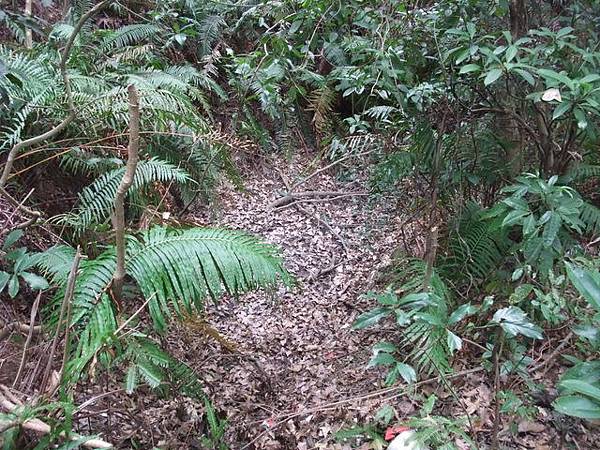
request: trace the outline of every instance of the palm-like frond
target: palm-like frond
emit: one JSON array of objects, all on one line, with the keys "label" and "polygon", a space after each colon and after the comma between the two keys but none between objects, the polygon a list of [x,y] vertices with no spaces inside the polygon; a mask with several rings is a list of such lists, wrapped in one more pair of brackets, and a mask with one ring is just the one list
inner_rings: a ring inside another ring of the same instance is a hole
[{"label": "palm-like frond", "polygon": [[450,251],[441,263],[444,272],[448,278],[460,281],[467,279],[471,281],[480,282],[488,279],[491,273],[495,271],[507,255],[511,242],[505,231],[495,226],[491,221],[482,219],[483,210],[476,203],[469,203],[450,233],[448,246]]},{"label": "palm-like frond", "polygon": [[209,229],[195,228],[184,230],[176,230],[158,227],[154,227],[143,235],[140,240],[129,239],[128,246],[127,271],[135,280],[146,298],[151,298],[149,305],[150,312],[156,326],[160,329],[165,329],[166,319],[172,315],[169,303],[177,314],[189,313],[194,309],[198,311],[202,309],[202,301],[207,298],[216,299],[225,292],[236,295],[242,292],[261,287],[273,287],[280,279],[287,281],[288,279],[274,248],[249,235],[239,232],[221,229]]},{"label": "palm-like frond", "polygon": [[[128,236],[126,269],[149,301],[149,311],[157,329],[162,330],[173,316],[202,310],[204,300],[211,298],[215,300],[225,292],[237,294],[253,289],[274,287],[278,281],[288,282],[289,278],[274,247],[265,244],[255,237],[236,231],[194,228],[182,230],[154,227],[139,237]],[[97,258],[81,262],[71,303],[72,308],[71,323],[78,337],[78,344],[69,367],[72,379],[78,379],[92,358],[97,356],[102,347],[115,345],[114,334],[117,328],[117,313],[107,293],[116,267],[115,248],[110,247]],[[53,300],[45,310],[47,318],[45,324],[52,329],[56,327],[60,307],[74,255],[73,249],[67,246],[58,246],[50,249],[42,255],[38,264],[44,273],[50,276],[60,287]],[[152,379],[157,386],[162,378],[157,367],[159,356],[138,361],[137,373],[152,385]]]},{"label": "palm-like frond", "polygon": [[325,85],[313,91],[313,92],[309,97],[309,104],[308,109],[313,112],[313,124],[317,133],[322,137],[320,138],[326,137],[331,133],[333,126],[333,112],[337,98],[337,93],[327,85]]},{"label": "palm-like frond", "polygon": [[[109,217],[112,211],[113,203],[117,189],[125,171],[125,167],[119,167],[108,172],[99,177],[79,194],[79,205],[75,211],[65,216],[60,220],[74,227],[79,231],[84,230],[94,223],[102,223]],[[168,182],[172,181],[183,184],[190,182],[190,177],[185,171],[171,164],[152,157],[152,159],[140,162],[135,173],[133,183],[128,193],[130,197],[138,194],[140,190],[154,182]]]},{"label": "palm-like frond", "polygon": [[222,16],[213,14],[214,15],[208,15],[202,19],[199,25],[200,40],[201,46],[201,56],[203,56],[211,53],[213,44],[220,38],[223,31],[226,28],[227,24]]},{"label": "palm-like frond", "polygon": [[585,223],[587,232],[598,234],[600,232],[600,208],[597,207],[589,203],[584,201],[581,207],[580,219]]},{"label": "palm-like frond", "polygon": [[127,25],[114,31],[107,36],[103,41],[100,48],[103,53],[133,45],[138,44],[155,36],[160,36],[161,32],[161,27],[155,24],[141,23],[139,24],[135,24]]},{"label": "palm-like frond", "polygon": [[[414,320],[402,331],[399,353],[406,357],[418,372],[425,373],[437,372],[442,376],[450,370],[450,362],[452,354],[447,342],[447,330],[444,324],[448,314],[448,307],[451,302],[450,292],[435,268],[431,275],[429,285],[430,299],[435,301],[429,306],[422,310],[423,315],[417,313]],[[401,258],[396,261],[397,267],[390,280],[395,291],[404,295],[421,292],[423,288],[427,266],[424,260],[413,258]],[[423,316],[429,316],[427,320]]]}]

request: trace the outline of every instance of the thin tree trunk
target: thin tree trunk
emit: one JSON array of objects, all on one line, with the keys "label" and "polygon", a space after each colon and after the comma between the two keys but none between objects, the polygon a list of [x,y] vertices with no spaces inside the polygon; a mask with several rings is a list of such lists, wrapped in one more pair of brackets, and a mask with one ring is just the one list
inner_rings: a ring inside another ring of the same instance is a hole
[{"label": "thin tree trunk", "polygon": [[[30,50],[33,46],[33,42],[32,31],[30,27],[26,26],[25,29],[25,47]],[[32,14],[32,0],[26,0],[25,3],[24,14],[26,18],[31,18]]]},{"label": "thin tree trunk", "polygon": [[112,292],[115,300],[120,303],[125,276],[125,222],[124,201],[128,190],[131,186],[133,182],[139,158],[139,125],[140,121],[139,102],[137,91],[134,85],[128,86],[129,104],[129,134],[128,159],[125,172],[116,193],[114,203],[113,226],[115,231],[115,235],[117,256],[117,264],[113,278],[112,287]]},{"label": "thin tree trunk", "polygon": [[511,34],[514,40],[515,40],[523,36],[527,33],[529,25],[529,20],[527,8],[527,0],[510,0],[509,6],[509,10]]}]

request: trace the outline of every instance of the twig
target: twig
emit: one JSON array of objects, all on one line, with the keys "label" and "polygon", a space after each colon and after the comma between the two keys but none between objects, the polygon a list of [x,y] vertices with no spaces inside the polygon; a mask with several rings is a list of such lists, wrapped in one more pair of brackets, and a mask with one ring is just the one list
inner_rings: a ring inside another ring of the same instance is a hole
[{"label": "twig", "polygon": [[[569,332],[565,337],[560,345],[543,361],[534,366],[530,371],[535,372],[546,366],[560,355],[563,350],[568,344],[573,335],[573,332]],[[547,368],[542,372],[541,376],[545,375],[549,369],[549,367],[545,367]]]},{"label": "twig", "polygon": [[27,337],[24,345],[20,363],[19,367],[12,386],[15,388],[20,383],[21,379],[22,372],[26,361],[26,357],[27,353],[34,331],[34,327],[32,326],[35,322],[36,317],[39,305],[41,299],[42,291],[40,290],[35,300],[31,310],[30,317],[30,325]]},{"label": "twig", "polygon": [[[298,200],[300,200],[307,202],[330,201],[353,196],[365,196],[370,194],[364,191],[358,192],[328,191],[301,191],[303,192],[289,193],[271,203],[270,208],[282,209],[286,206]],[[310,200],[301,200],[312,197],[320,197],[320,199]]]},{"label": "twig", "polygon": [[11,322],[13,323],[4,324],[0,331],[0,341],[2,340],[15,330],[18,330],[22,332],[27,333],[33,328],[33,332],[40,332],[42,328],[41,326],[34,326],[19,322]]},{"label": "twig", "polygon": [[365,156],[375,151],[375,149],[356,154],[350,154],[343,157],[317,170],[308,176],[301,180],[293,184],[291,188],[290,187],[290,192],[294,190],[301,185],[305,183],[319,174],[339,164],[344,161],[349,159],[355,157]]},{"label": "twig", "polygon": [[20,202],[13,197],[0,185],[0,194],[5,197],[8,201],[10,203],[19,210],[26,214],[37,218],[41,216],[41,212],[30,209],[24,206],[24,202],[31,193],[27,195],[25,199]]},{"label": "twig", "polygon": [[324,220],[319,217],[315,214],[311,213],[301,206],[295,202],[294,207],[302,213],[309,217],[313,217],[316,221],[324,226],[337,240],[341,245],[347,255],[348,251],[347,245],[344,239]]},{"label": "twig", "polygon": [[[52,342],[49,356],[40,387],[39,392],[42,396],[46,389],[52,365],[54,356],[58,342],[58,340],[67,305],[72,299],[74,292],[78,269],[81,258],[80,248],[78,246],[67,281],[67,285],[61,306],[59,317],[55,334]],[[69,325],[67,322],[67,328]]]},{"label": "twig", "polygon": [[129,132],[128,159],[125,172],[116,193],[114,203],[113,226],[115,231],[116,251],[117,256],[116,267],[112,282],[112,292],[118,304],[121,300],[122,292],[125,276],[125,223],[124,200],[128,190],[131,186],[134,180],[135,173],[139,159],[139,133],[140,121],[139,100],[137,91],[134,85],[128,85],[129,105]]},{"label": "twig", "polygon": [[[32,418],[24,421],[15,420],[5,421],[0,419],[0,432],[15,426],[20,426],[28,430],[44,434],[50,434],[52,431],[52,427],[41,420],[36,418]],[[0,393],[0,407],[10,413],[16,413],[15,411],[22,406],[12,402],[4,395]],[[90,448],[113,448],[113,445],[105,441],[98,439],[89,439],[80,445]],[[83,438],[81,436],[76,434],[72,434],[67,437],[73,441]],[[60,436],[67,438],[65,433],[61,431]]]}]

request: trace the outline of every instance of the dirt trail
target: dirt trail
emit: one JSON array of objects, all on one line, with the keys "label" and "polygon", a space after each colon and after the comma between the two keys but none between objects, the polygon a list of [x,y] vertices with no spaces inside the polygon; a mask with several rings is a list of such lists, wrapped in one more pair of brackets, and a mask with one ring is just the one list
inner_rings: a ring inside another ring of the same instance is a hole
[{"label": "dirt trail", "polygon": [[[370,208],[365,196],[353,196],[333,202],[302,203],[303,213],[292,206],[277,211],[269,206],[286,191],[282,176],[294,181],[308,161],[304,160],[288,163],[281,158],[256,170],[243,182],[248,192],[242,193],[226,189],[220,198],[222,216],[214,222],[196,210],[193,215],[204,222],[248,231],[261,236],[282,249],[286,267],[298,279],[299,285],[291,290],[281,289],[276,294],[254,293],[237,300],[228,300],[207,309],[210,323],[250,358],[240,358],[223,350],[215,341],[195,340],[192,332],[180,328],[181,342],[172,342],[199,372],[216,404],[229,415],[231,440],[245,442],[265,429],[260,423],[272,424],[285,412],[295,411],[370,391],[380,385],[381,377],[374,370],[365,368],[375,336],[371,333],[353,331],[350,324],[369,303],[358,298],[372,286],[379,269],[388,264],[390,255],[397,245],[393,228],[399,222],[389,217],[389,212]],[[318,442],[326,443],[344,420],[358,419],[372,411],[370,407],[353,405],[322,414],[303,416],[278,427],[248,448],[314,448]],[[338,182],[330,174],[321,174],[303,186],[301,190],[356,191],[365,189],[362,181]]]}]

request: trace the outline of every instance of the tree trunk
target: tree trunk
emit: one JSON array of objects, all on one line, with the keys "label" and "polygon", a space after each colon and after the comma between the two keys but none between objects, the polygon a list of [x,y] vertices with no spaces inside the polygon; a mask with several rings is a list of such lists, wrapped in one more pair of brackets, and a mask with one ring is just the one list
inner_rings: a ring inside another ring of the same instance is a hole
[{"label": "tree trunk", "polygon": [[[32,31],[27,25],[25,28],[25,47],[30,50],[33,46],[33,42]],[[24,14],[27,18],[31,18],[32,14],[32,0],[26,0],[25,3]]]},{"label": "tree trunk", "polygon": [[510,25],[510,29],[513,40],[516,40],[523,36],[528,32],[529,20],[526,0],[510,0],[509,7]]},{"label": "tree trunk", "polygon": [[133,182],[139,158],[139,124],[140,120],[139,101],[137,91],[134,85],[129,85],[128,89],[129,101],[129,134],[128,157],[126,169],[117,191],[114,202],[113,226],[115,231],[115,235],[117,258],[117,263],[112,284],[112,291],[114,298],[118,304],[121,300],[122,292],[125,276],[125,223],[124,202],[126,194]]}]

